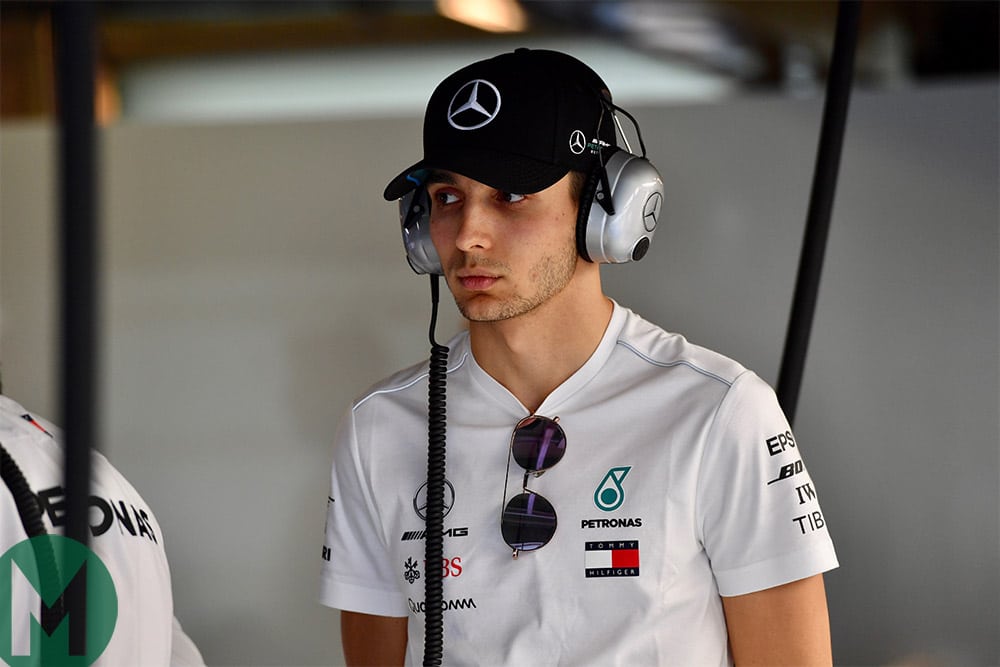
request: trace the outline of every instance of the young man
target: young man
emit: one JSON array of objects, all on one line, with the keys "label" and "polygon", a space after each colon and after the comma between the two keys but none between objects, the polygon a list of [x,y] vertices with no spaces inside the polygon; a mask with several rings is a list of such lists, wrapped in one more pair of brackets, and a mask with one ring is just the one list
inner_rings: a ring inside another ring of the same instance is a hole
[{"label": "young man", "polygon": [[[597,262],[608,238],[596,238],[590,210],[609,191],[618,216],[636,216],[636,256],[642,255],[642,220],[649,211],[627,200],[638,192],[655,199],[655,191],[624,190],[602,176],[618,164],[614,110],[608,89],[592,69],[565,54],[524,49],[466,66],[440,84],[429,101],[424,124],[424,159],[398,176],[386,189],[387,200],[426,190],[431,205],[423,256],[409,240],[411,265],[443,274],[469,329],[449,341],[445,555],[441,563],[424,563],[423,514],[427,454],[427,366],[426,362],[381,381],[357,400],[340,425],[333,465],[320,600],[342,610],[342,637],[348,664],[419,664],[423,650],[424,612],[422,577],[433,567],[444,576],[444,664],[831,664],[829,625],[821,573],[838,566],[806,467],[772,391],[760,378],[733,361],[669,334],[604,296]],[[617,237],[614,224],[596,236]]]}]

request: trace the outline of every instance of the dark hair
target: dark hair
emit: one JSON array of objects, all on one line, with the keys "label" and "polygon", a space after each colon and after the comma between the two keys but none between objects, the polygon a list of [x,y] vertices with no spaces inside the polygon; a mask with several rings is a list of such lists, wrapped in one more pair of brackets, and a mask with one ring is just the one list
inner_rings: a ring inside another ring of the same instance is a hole
[{"label": "dark hair", "polygon": [[579,204],[587,178],[587,174],[581,171],[576,170],[572,170],[569,172],[570,178],[571,176],[569,185],[570,189],[570,196],[573,201]]}]

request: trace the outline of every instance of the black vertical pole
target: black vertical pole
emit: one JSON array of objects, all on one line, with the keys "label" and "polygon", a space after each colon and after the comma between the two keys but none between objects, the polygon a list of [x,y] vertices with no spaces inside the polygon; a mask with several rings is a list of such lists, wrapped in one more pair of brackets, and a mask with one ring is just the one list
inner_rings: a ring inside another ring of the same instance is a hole
[{"label": "black vertical pole", "polygon": [[794,421],[819,286],[836,186],[854,67],[854,57],[861,11],[860,0],[841,0],[839,4],[835,38],[828,77],[825,103],[811,195],[796,285],[776,392],[780,403],[790,423]]},{"label": "black vertical pole", "polygon": [[67,505],[65,535],[85,544],[89,541],[88,507],[90,476],[90,453],[95,437],[97,296],[96,251],[97,246],[94,109],[95,65],[94,5],[86,1],[64,1],[53,4],[53,25],[58,115],[60,250],[60,419],[65,432],[65,488]]}]

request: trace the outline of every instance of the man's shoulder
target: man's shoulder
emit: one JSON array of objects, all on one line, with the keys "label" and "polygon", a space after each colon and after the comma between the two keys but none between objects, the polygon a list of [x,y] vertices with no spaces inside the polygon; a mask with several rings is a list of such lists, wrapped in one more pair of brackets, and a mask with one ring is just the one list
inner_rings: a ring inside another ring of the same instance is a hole
[{"label": "man's shoulder", "polygon": [[63,453],[56,439],[61,433],[55,426],[36,417],[28,412],[23,406],[6,396],[0,395],[0,443],[26,476],[32,477],[39,476],[61,478],[62,474]]},{"label": "man's shoulder", "polygon": [[[371,401],[380,399],[392,401],[400,401],[419,400],[426,403],[427,395],[427,380],[429,373],[429,360],[425,359],[419,362],[395,372],[369,386],[354,399],[353,406],[354,411]],[[462,332],[448,342],[449,352],[447,366],[447,372],[451,382],[456,371],[463,367],[469,353],[467,343],[467,332]]]},{"label": "man's shoulder", "polygon": [[748,370],[743,364],[723,354],[689,341],[684,335],[666,330],[630,310],[626,309],[626,318],[618,337],[617,346],[653,368],[664,368],[685,367],[697,372],[710,379],[730,386]]}]

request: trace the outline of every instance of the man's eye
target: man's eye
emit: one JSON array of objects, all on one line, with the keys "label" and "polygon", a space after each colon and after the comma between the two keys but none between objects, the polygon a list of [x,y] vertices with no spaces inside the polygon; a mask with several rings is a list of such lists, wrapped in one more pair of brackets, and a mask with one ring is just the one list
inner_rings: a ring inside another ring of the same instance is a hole
[{"label": "man's eye", "polygon": [[458,201],[458,197],[453,193],[446,191],[440,191],[434,194],[434,201],[439,204],[446,205],[454,203]]},{"label": "man's eye", "polygon": [[525,197],[525,195],[505,192],[501,192],[499,196],[504,202],[509,203],[516,203],[523,200]]}]

